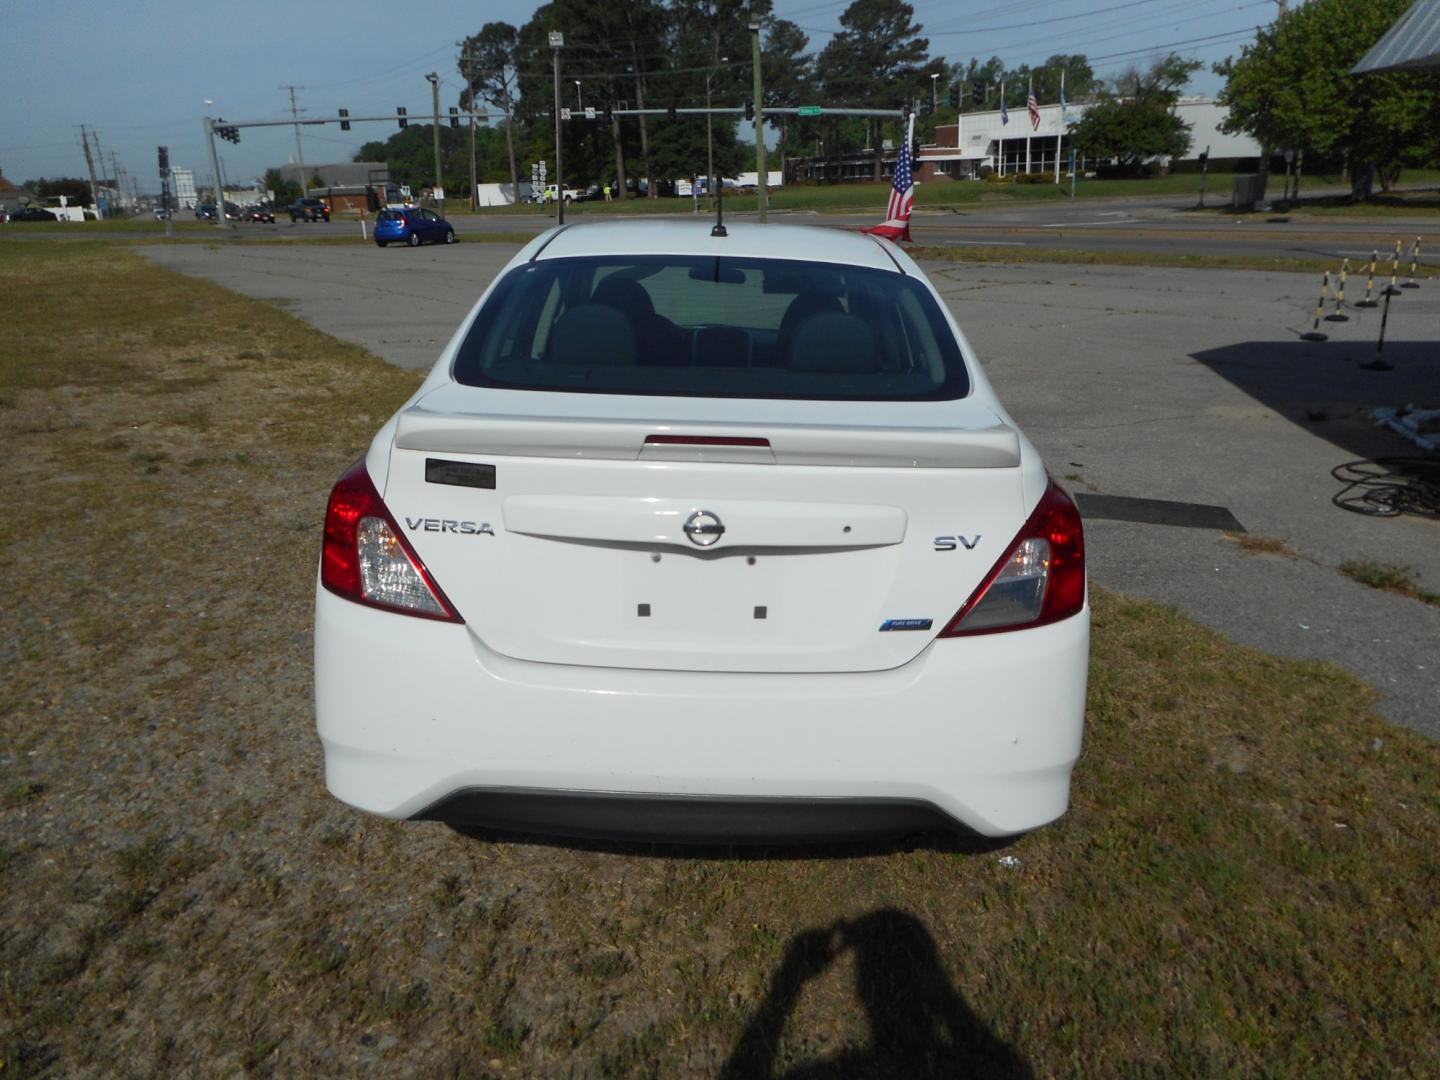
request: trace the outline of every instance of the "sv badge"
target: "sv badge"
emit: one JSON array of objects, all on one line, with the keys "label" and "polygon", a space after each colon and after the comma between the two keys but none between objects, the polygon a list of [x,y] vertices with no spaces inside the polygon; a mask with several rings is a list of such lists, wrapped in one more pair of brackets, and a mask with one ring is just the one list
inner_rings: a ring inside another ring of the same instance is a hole
[{"label": "sv badge", "polygon": [[967,537],[962,535],[952,536],[938,536],[934,538],[934,549],[938,551],[954,551],[959,545],[967,550],[973,550],[978,544],[982,538],[979,533],[972,537]]}]

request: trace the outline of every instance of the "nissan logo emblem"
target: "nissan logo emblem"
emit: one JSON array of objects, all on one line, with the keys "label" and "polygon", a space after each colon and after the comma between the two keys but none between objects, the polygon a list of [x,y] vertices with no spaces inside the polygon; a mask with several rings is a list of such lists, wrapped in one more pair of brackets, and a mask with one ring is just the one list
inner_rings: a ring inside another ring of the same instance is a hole
[{"label": "nissan logo emblem", "polygon": [[706,510],[698,510],[690,515],[683,526],[683,530],[691,542],[699,546],[706,547],[715,544],[726,531],[718,516]]}]

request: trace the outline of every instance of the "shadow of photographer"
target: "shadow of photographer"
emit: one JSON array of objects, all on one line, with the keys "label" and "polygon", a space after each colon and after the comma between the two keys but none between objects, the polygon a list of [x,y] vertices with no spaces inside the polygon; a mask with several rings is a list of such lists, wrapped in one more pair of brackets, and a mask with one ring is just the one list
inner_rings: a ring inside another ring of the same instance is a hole
[{"label": "shadow of photographer", "polygon": [[823,974],[847,952],[853,952],[856,969],[856,991],[867,1015],[871,1035],[866,1045],[846,1049],[822,1059],[792,1066],[780,1075],[786,1080],[952,1077],[1029,1077],[1033,1074],[1020,1053],[999,1038],[972,1011],[944,973],[933,938],[919,919],[896,909],[882,909],[853,920],[841,920],[828,928],[805,931],[793,938],[761,1004],[746,1027],[719,1076],[724,1080],[772,1078],[783,1030],[807,983]]}]

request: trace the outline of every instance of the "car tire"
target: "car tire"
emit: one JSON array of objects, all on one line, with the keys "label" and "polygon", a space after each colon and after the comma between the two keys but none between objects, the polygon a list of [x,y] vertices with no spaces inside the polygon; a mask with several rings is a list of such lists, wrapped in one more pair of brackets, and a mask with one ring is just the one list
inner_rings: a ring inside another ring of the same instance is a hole
[{"label": "car tire", "polygon": [[419,233],[412,231],[407,238],[407,244],[411,247],[416,247],[420,246],[422,242]]},{"label": "car tire", "polygon": [[375,241],[378,247],[383,248],[387,246],[387,241],[378,239]]},{"label": "car tire", "polygon": [[456,236],[452,228],[446,231],[444,238],[444,242],[447,244],[454,244],[456,241]]}]

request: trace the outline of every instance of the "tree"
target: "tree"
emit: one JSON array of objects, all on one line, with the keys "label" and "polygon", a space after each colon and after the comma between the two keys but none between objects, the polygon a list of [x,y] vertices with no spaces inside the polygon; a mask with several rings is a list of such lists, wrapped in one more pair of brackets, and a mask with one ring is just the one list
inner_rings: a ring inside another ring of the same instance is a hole
[{"label": "tree", "polygon": [[303,195],[298,183],[285,177],[279,168],[271,168],[266,171],[263,178],[263,182],[266,189],[274,192],[276,206],[283,206],[298,199]]},{"label": "tree", "polygon": [[1281,146],[1314,153],[1347,156],[1353,175],[1375,165],[1384,191],[1391,190],[1403,166],[1432,158],[1440,148],[1435,119],[1440,102],[1440,77],[1433,72],[1403,72],[1353,77],[1349,71],[1410,5],[1410,0],[1380,0],[1362,5],[1335,0],[1315,0],[1285,14],[1242,50],[1241,57],[1214,67],[1227,81],[1218,99],[1229,111],[1223,130],[1248,133],[1266,146]]},{"label": "tree", "polygon": [[1156,63],[1145,74],[1133,69],[1116,79],[1117,88],[1128,96],[1108,97],[1091,105],[1081,120],[1070,128],[1075,146],[1086,156],[1113,159],[1138,171],[1140,163],[1155,157],[1180,157],[1190,148],[1189,126],[1174,113],[1174,106],[1183,87],[1200,64],[1171,54]]},{"label": "tree", "polygon": [[[922,28],[913,22],[914,8],[901,0],[854,0],[838,18],[843,29],[833,37],[817,59],[817,69],[828,99],[848,104],[898,108],[929,92],[928,39],[919,36]],[[871,128],[870,145],[874,148],[873,167],[874,180],[881,179],[881,144],[877,122]],[[832,126],[832,138],[839,150],[839,125]]]},{"label": "tree", "polygon": [[515,90],[515,56],[518,43],[518,33],[515,27],[505,22],[492,22],[484,25],[479,33],[463,41],[459,62],[460,74],[466,79],[467,87],[460,100],[461,109],[473,110],[477,99],[499,107],[506,113],[505,131],[512,186],[518,194],[519,178],[515,155],[512,126],[513,98]]},{"label": "tree", "polygon": [[[767,22],[762,50],[764,101],[765,108],[794,108],[806,103],[807,96],[811,94],[812,58],[804,52],[809,39],[798,25],[788,20],[773,19]],[[787,115],[778,118],[775,122],[780,134],[778,150],[782,163],[790,152],[788,144],[793,119]]]},{"label": "tree", "polygon": [[[383,142],[369,142],[363,145],[353,159],[357,161],[385,161],[391,181],[416,188],[432,183],[434,173],[433,126],[429,124],[412,124]],[[458,176],[468,173],[469,143],[467,131],[442,125],[440,131],[442,170],[447,175]],[[480,159],[478,172],[481,179],[489,175],[496,180],[503,177],[503,137],[495,129],[484,128],[477,130],[477,155]],[[500,177],[492,176],[499,166]]]},{"label": "tree", "polygon": [[82,178],[43,178],[28,182],[25,186],[32,190],[37,201],[64,195],[67,199],[67,203],[87,208],[92,205],[89,183]]}]

